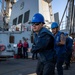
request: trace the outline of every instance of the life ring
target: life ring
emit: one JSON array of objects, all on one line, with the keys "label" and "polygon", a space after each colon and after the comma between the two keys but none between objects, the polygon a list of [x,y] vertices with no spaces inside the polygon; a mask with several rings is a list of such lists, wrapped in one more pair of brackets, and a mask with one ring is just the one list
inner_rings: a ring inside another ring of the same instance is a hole
[{"label": "life ring", "polygon": [[6,48],[6,46],[4,45],[0,45],[0,51],[4,51]]}]

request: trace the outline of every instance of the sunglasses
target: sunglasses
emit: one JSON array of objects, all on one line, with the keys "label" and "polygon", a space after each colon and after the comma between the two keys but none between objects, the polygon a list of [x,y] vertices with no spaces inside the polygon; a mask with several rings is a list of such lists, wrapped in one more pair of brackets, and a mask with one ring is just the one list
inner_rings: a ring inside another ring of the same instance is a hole
[{"label": "sunglasses", "polygon": [[32,23],[32,27],[33,25],[37,26],[41,23]]}]

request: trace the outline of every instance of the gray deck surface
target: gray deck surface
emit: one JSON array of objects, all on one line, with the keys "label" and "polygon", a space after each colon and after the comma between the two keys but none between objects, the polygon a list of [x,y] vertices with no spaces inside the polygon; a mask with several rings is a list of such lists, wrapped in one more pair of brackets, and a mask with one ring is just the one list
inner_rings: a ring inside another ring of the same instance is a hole
[{"label": "gray deck surface", "polygon": [[[35,73],[37,62],[37,60],[27,59],[12,59],[14,58],[10,59],[10,58],[5,61],[0,61],[0,75],[37,75]],[[71,63],[71,66],[69,70],[64,70],[64,75],[75,75],[75,63]],[[56,75],[57,75],[57,71],[56,70]]]}]

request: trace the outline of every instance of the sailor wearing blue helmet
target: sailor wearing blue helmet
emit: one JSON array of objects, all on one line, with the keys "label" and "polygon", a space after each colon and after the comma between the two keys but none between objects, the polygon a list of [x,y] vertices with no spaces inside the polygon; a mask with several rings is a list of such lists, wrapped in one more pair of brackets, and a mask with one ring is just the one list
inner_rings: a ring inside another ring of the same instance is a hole
[{"label": "sailor wearing blue helmet", "polygon": [[66,39],[64,35],[64,33],[60,32],[59,29],[59,25],[55,22],[54,21],[51,25],[52,32],[54,35],[55,39],[55,43],[54,47],[56,51],[57,60],[56,64],[57,62],[57,67],[58,75],[63,75],[63,67],[62,66],[64,62],[66,50],[66,42],[65,44]]},{"label": "sailor wearing blue helmet", "polygon": [[38,53],[39,57],[38,55],[38,61],[37,70],[36,71],[37,75],[55,75],[53,73],[54,69],[55,57],[54,42],[54,38],[52,34],[49,30],[42,26],[45,24],[43,15],[39,13],[38,13],[34,14],[34,16],[32,18],[32,27],[34,34],[34,45],[32,47],[31,52],[34,53]]}]

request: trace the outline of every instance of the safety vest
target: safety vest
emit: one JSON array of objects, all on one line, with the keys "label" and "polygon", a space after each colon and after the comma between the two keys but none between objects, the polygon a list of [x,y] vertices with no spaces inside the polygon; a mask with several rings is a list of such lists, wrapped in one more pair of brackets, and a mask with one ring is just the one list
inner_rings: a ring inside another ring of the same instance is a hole
[{"label": "safety vest", "polygon": [[29,43],[25,42],[23,43],[23,47],[28,48],[28,44]]},{"label": "safety vest", "polygon": [[22,48],[22,43],[18,43],[17,47],[20,48]]},{"label": "safety vest", "polygon": [[60,37],[61,33],[59,30],[58,32],[55,36],[55,40],[54,44],[55,42],[54,47],[56,51],[57,56],[58,55],[62,54],[66,52],[66,44],[61,46],[57,45],[60,41]]}]

